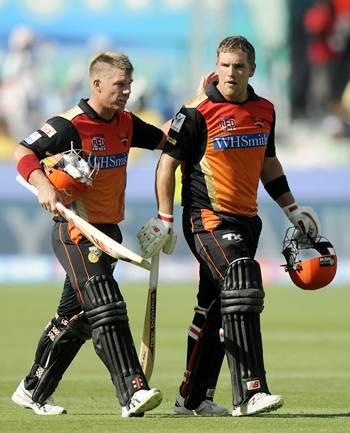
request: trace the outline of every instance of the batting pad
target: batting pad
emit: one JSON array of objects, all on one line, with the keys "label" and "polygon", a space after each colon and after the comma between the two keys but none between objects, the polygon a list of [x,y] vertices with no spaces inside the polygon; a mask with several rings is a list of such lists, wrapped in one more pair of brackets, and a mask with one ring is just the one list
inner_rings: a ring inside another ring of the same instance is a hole
[{"label": "batting pad", "polygon": [[235,261],[229,266],[225,279],[221,296],[221,308],[223,328],[223,340],[231,375],[233,394],[233,403],[235,407],[246,401],[256,392],[269,392],[266,382],[260,326],[260,314],[263,309],[263,301],[264,295],[259,264],[255,260],[248,258],[242,258]]},{"label": "batting pad", "polygon": [[92,338],[96,352],[109,371],[121,406],[126,406],[135,392],[141,389],[149,389],[148,384],[140,365],[130,330],[125,302],[124,302],[118,286],[115,280],[111,277],[103,275],[97,275],[87,281],[84,296],[84,308],[87,317],[92,328]]}]

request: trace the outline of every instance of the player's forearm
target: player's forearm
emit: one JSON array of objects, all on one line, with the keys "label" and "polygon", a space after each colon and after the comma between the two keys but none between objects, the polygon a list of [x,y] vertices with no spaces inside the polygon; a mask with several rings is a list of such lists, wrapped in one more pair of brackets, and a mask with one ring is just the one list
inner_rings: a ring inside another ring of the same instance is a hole
[{"label": "player's forearm", "polygon": [[287,179],[284,173],[283,168],[280,162],[277,157],[266,157],[265,160],[263,169],[262,173],[260,177],[263,183],[266,190],[270,195],[276,202],[282,208],[291,204],[295,202],[295,198],[290,190]]},{"label": "player's forearm", "polygon": [[157,168],[156,185],[156,193],[158,208],[158,210],[166,214],[173,215],[173,209],[175,186],[175,172],[176,168],[175,164],[170,163],[169,157],[166,156],[161,158]]}]

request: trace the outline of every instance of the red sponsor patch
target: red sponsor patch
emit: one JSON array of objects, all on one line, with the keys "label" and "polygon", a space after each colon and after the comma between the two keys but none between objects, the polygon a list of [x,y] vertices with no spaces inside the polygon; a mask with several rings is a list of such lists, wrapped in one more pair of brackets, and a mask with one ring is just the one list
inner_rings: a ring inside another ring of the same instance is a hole
[{"label": "red sponsor patch", "polygon": [[143,387],[143,383],[142,379],[139,375],[135,375],[137,376],[134,376],[133,383],[134,388],[137,390],[141,389]]},{"label": "red sponsor patch", "polygon": [[254,380],[247,382],[247,389],[249,390],[253,390],[260,389],[261,385],[260,384],[260,380],[256,379],[258,380]]}]

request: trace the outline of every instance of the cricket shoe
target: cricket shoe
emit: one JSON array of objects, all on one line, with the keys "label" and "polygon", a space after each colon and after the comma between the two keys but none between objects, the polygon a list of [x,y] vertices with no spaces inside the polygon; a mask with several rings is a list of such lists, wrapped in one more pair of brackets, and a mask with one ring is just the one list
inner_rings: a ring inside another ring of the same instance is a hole
[{"label": "cricket shoe", "polygon": [[264,393],[256,393],[246,402],[237,407],[233,409],[232,416],[236,417],[241,416],[247,416],[276,410],[281,407],[284,403],[283,398],[279,395],[272,395]]},{"label": "cricket shoe", "polygon": [[26,390],[24,384],[24,380],[22,380],[16,390],[13,394],[11,398],[13,402],[22,407],[31,409],[38,415],[57,415],[66,414],[66,409],[62,407],[55,404],[52,398],[48,398],[42,405],[32,400],[32,391]]},{"label": "cricket shoe", "polygon": [[159,406],[162,400],[162,394],[160,390],[156,388],[151,388],[153,389],[147,390],[143,389],[135,392],[127,406],[122,407],[122,417],[142,417],[146,411],[149,411]]},{"label": "cricket shoe", "polygon": [[228,409],[223,406],[219,405],[208,399],[202,401],[198,407],[194,410],[188,409],[184,406],[184,398],[179,393],[176,398],[175,405],[173,406],[173,410],[176,414],[190,416],[197,416],[206,417],[217,416],[217,417],[230,415]]}]

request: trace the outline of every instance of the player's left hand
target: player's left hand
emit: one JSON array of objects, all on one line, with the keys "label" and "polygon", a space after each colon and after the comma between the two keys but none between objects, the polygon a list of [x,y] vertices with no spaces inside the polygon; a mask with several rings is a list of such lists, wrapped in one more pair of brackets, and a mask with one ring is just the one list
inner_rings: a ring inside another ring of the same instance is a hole
[{"label": "player's left hand", "polygon": [[172,216],[168,215],[165,218],[163,214],[158,213],[156,218],[152,217],[144,226],[142,226],[137,235],[145,258],[149,258],[156,254],[161,250],[166,254],[170,255],[174,251],[177,238],[176,234],[173,230],[173,220]]},{"label": "player's left hand", "polygon": [[296,237],[309,236],[312,238],[316,238],[320,233],[321,229],[321,225],[318,217],[316,213],[313,208],[309,207],[305,207],[299,206],[296,202],[282,208],[290,221],[295,227],[299,233],[297,233]]}]

